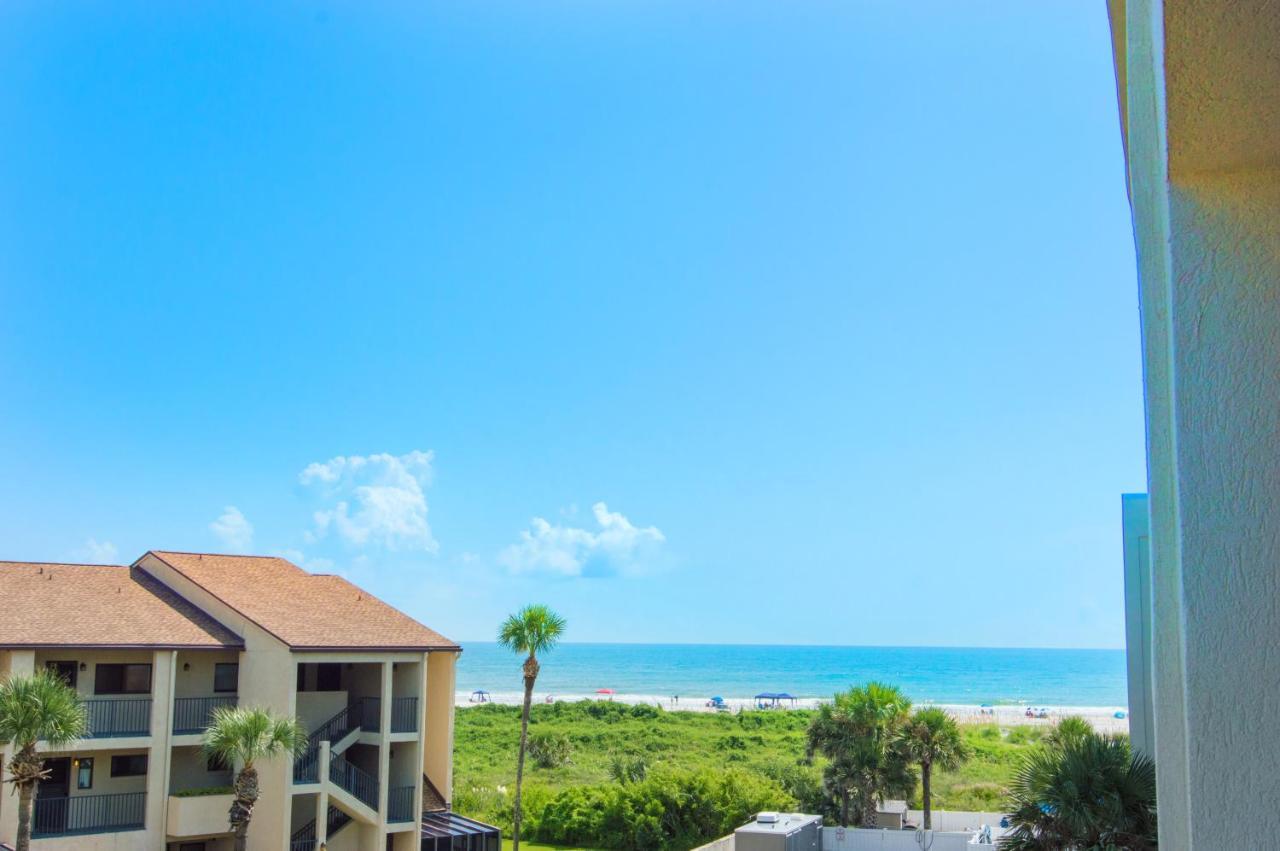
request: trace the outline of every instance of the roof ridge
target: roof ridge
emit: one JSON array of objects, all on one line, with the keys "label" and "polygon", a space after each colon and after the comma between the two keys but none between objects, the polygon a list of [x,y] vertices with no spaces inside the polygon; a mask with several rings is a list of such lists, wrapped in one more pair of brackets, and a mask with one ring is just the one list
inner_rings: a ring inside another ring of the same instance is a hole
[{"label": "roof ridge", "polygon": [[0,564],[43,566],[83,567],[121,568],[126,569],[130,567],[129,565],[119,564],[111,564],[79,562],[24,561],[26,560],[0,559]]},{"label": "roof ridge", "polygon": [[209,556],[228,558],[274,559],[289,562],[284,556],[231,553],[222,553],[205,551],[201,552],[176,550],[162,550],[152,549],[147,552],[158,553],[169,553],[178,555]]}]

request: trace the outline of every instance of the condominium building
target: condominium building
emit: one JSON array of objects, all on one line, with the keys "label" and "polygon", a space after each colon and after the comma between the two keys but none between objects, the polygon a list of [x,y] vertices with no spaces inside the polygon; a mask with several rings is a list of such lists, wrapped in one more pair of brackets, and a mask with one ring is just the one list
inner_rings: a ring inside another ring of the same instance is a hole
[{"label": "condominium building", "polygon": [[[214,708],[242,704],[298,718],[310,735],[304,754],[259,763],[261,797],[252,815],[248,845],[255,851],[404,851],[436,847],[437,840],[468,851],[497,851],[497,831],[450,813],[455,675],[459,646],[340,577],[310,573],[281,558],[149,551],[130,566],[0,562],[0,673],[11,675],[54,670],[76,689],[88,710],[88,737],[49,753],[33,810],[33,847],[47,851],[67,849],[166,849],[170,851],[231,851],[228,821],[234,767],[206,759],[199,746]],[[0,794],[0,842],[13,842],[17,828],[17,797]]]}]

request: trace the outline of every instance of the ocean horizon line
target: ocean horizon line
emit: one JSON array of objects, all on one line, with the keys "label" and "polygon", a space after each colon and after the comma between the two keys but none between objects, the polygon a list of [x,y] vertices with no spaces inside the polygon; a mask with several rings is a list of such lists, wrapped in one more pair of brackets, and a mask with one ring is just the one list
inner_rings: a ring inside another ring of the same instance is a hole
[{"label": "ocean horizon line", "polygon": [[[1127,647],[1084,647],[1013,645],[954,645],[870,644],[835,644],[736,642],[584,641],[561,641],[556,646],[589,647],[740,648],[850,649],[887,650],[995,651],[1080,652],[1127,652]],[[456,639],[465,652],[466,644],[492,646],[501,646],[495,639]]]}]

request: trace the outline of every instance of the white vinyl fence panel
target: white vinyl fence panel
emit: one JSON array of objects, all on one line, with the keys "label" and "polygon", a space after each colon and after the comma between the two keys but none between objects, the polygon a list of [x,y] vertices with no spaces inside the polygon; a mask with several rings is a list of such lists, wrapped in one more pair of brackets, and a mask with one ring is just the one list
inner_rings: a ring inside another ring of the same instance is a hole
[{"label": "white vinyl fence panel", "polygon": [[984,848],[994,850],[994,846],[977,846],[968,844],[972,834],[965,832],[931,831],[926,834],[913,831],[827,827],[823,829],[823,851],[973,851]]}]

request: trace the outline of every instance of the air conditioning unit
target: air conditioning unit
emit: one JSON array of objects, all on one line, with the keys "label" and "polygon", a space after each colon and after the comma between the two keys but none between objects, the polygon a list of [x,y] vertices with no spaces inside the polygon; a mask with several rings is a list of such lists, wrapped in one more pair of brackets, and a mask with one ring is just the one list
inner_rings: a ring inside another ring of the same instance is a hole
[{"label": "air conditioning unit", "polygon": [[756,820],[736,830],[734,836],[735,851],[822,851],[822,817],[810,815],[766,812],[758,814]]}]

